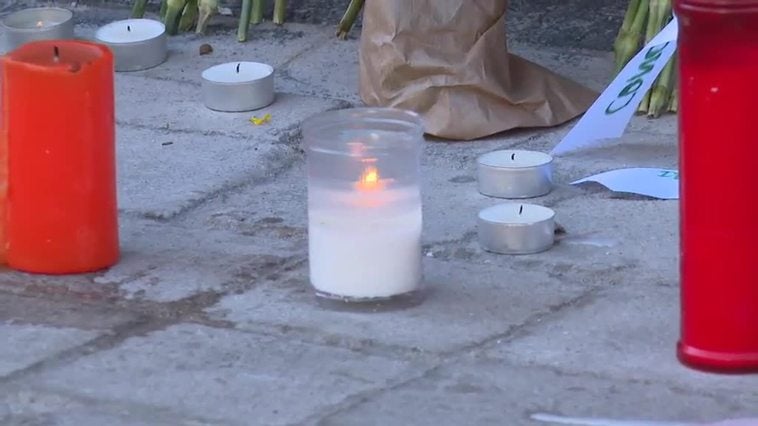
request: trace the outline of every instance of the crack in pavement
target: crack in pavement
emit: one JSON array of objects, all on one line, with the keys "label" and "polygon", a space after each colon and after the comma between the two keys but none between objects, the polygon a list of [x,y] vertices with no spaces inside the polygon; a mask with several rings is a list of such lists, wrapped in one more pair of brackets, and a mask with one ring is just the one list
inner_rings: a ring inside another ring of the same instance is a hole
[{"label": "crack in pavement", "polygon": [[444,368],[457,364],[465,357],[469,356],[483,347],[499,340],[506,340],[510,338],[523,328],[527,328],[540,321],[545,317],[559,313],[571,307],[581,306],[591,301],[597,289],[593,289],[567,301],[548,307],[547,312],[543,311],[530,316],[520,324],[508,328],[505,332],[494,335],[487,338],[451,351],[439,353],[439,361],[419,374],[409,378],[404,378],[388,385],[371,389],[347,396],[342,401],[303,420],[300,424],[308,423],[327,424],[330,419],[381,395],[430,377]]}]

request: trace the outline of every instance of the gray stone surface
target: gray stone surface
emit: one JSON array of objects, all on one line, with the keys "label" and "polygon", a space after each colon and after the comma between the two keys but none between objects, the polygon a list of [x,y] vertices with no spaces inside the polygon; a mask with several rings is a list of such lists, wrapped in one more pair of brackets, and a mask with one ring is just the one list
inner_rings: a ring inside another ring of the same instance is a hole
[{"label": "gray stone surface", "polygon": [[54,356],[61,352],[85,343],[99,335],[95,332],[68,328],[60,328],[29,324],[15,324],[11,322],[0,322],[0,367],[0,376],[8,375],[13,372],[30,366],[49,357]]},{"label": "gray stone surface", "polygon": [[117,285],[124,298],[131,299],[146,299],[159,302],[177,301],[200,294],[220,292],[249,287],[260,276],[266,276],[295,260],[301,259],[304,254],[295,250],[288,244],[272,240],[266,234],[266,229],[261,229],[262,235],[242,235],[220,230],[216,231],[206,230],[202,232],[180,227],[144,222],[122,236],[122,257],[119,263],[94,279],[95,284]]},{"label": "gray stone surface", "polygon": [[[117,119],[120,124],[137,127],[146,127],[158,130],[163,129],[173,130],[179,134],[185,133],[205,135],[210,141],[218,134],[244,139],[258,139],[279,131],[297,126],[304,117],[332,108],[344,105],[338,101],[327,101],[317,98],[300,96],[287,93],[279,93],[274,103],[268,107],[253,112],[225,113],[210,110],[203,105],[200,87],[193,84],[136,77],[129,74],[118,74],[116,80],[118,94],[116,104]],[[269,112],[275,124],[275,132],[272,125],[264,125],[256,126],[248,120],[253,116],[261,116]],[[165,108],[166,103],[170,103],[172,108]]]},{"label": "gray stone surface", "polygon": [[[569,182],[596,173],[629,166],[677,167],[677,123],[674,115],[655,120],[637,116],[622,139],[556,159],[554,191],[529,202],[553,207],[564,230],[550,251],[528,256],[501,256],[482,251],[476,240],[475,216],[481,208],[499,203],[476,192],[475,158],[500,147],[548,151],[569,131],[571,124],[548,129],[521,129],[473,142],[427,140],[422,161],[424,216],[423,248],[426,290],[409,304],[349,307],[316,299],[308,283],[305,160],[299,126],[304,118],[321,111],[357,104],[357,40],[335,41],[331,32],[345,2],[326,5],[320,0],[291,1],[293,22],[279,29],[268,23],[251,30],[249,43],[239,44],[233,38],[234,18],[216,17],[207,38],[185,35],[171,39],[171,58],[159,68],[116,76],[121,259],[114,267],[91,274],[55,277],[0,270],[0,425],[84,425],[413,424],[427,425],[472,424],[536,425],[535,413],[628,420],[707,421],[758,414],[758,377],[696,373],[677,364],[673,348],[678,332],[678,202],[611,192],[597,185],[572,186]],[[608,47],[625,2],[511,1],[509,44],[516,53],[598,90],[611,80],[612,60]],[[276,66],[277,102],[254,113],[224,114],[206,110],[200,102],[199,74],[211,64],[245,59],[266,61]],[[91,37],[96,25],[128,16],[128,9],[81,4],[77,9],[79,37]],[[272,122],[255,127],[248,118],[271,112]],[[197,47],[206,41],[215,47],[211,55],[199,56]],[[5,7],[0,14],[35,2],[27,1]]]},{"label": "gray stone surface", "polygon": [[79,397],[46,391],[42,391],[26,388],[6,387],[0,395],[0,423],[6,426],[74,426],[89,425],[130,426],[154,425],[159,426],[221,426],[223,423],[185,417],[177,413],[139,405],[113,404],[106,401]]},{"label": "gray stone surface", "polygon": [[351,395],[389,386],[417,374],[414,362],[391,359],[343,349],[312,345],[276,337],[189,325],[180,325],[145,336],[128,339],[119,348],[83,358],[77,362],[49,372],[31,381],[34,385],[71,394],[169,409],[198,418],[238,425],[261,424],[291,424],[301,421],[315,411],[338,404]]},{"label": "gray stone surface", "polygon": [[[257,111],[241,113],[222,113],[209,110],[202,105],[200,88],[196,83],[140,77],[131,73],[117,75],[117,104],[120,206],[124,210],[140,213],[149,217],[168,218],[204,200],[210,195],[229,188],[260,180],[291,162],[287,155],[294,148],[286,143],[287,131],[296,127],[302,118],[330,109],[346,105],[342,102],[279,92],[275,104]],[[271,114],[272,122],[257,126],[250,122],[250,117]],[[181,61],[181,55],[169,57],[168,64]],[[170,102],[172,108],[165,108],[166,102]],[[166,76],[172,71],[161,70]],[[186,50],[195,48],[191,44]]]},{"label": "gray stone surface", "polygon": [[[617,382],[588,374],[571,374],[556,369],[515,366],[502,361],[479,361],[464,360],[454,362],[429,372],[423,378],[399,387],[376,398],[358,403],[324,418],[319,424],[328,425],[375,425],[398,424],[437,425],[460,425],[465,424],[531,426],[552,424],[533,421],[532,416],[543,414],[595,418],[595,422],[567,423],[588,426],[665,426],[657,421],[686,422],[708,422],[754,415],[758,400],[755,395],[725,400],[724,395],[705,390],[687,391],[662,383],[651,383],[644,381]],[[625,423],[633,420],[640,422]]]},{"label": "gray stone surface", "polygon": [[[582,288],[578,283],[567,285],[550,276],[550,272],[525,268],[475,264],[457,261],[442,261],[427,257],[425,264],[428,291],[421,305],[413,308],[372,312],[348,312],[321,307],[308,289],[307,271],[305,267],[283,280],[267,282],[244,294],[228,296],[212,309],[215,313],[229,313],[218,318],[236,323],[238,328],[270,332],[282,328],[295,330],[299,334],[310,334],[322,343],[335,339],[344,340],[348,345],[400,347],[407,350],[440,353],[454,352],[493,338],[556,307],[572,303],[580,297]],[[469,280],[474,275],[478,280]]]},{"label": "gray stone surface", "polygon": [[[284,73],[282,80],[291,91],[317,96],[343,99],[357,104],[361,102],[357,91],[359,79],[358,68],[358,50],[359,42],[355,40],[340,40],[333,37],[328,37],[321,42],[317,49],[309,54],[294,58]],[[333,35],[332,29],[325,29],[326,34]]]},{"label": "gray stone surface", "polygon": [[119,126],[117,134],[118,146],[119,208],[126,212],[153,218],[169,218],[200,203],[220,191],[261,180],[290,162],[288,155],[292,148],[279,142],[279,138],[253,126],[248,120],[250,115],[239,114],[235,117],[241,126],[249,126],[249,135],[231,136],[223,134],[221,125],[205,132],[189,131],[175,131],[125,123]]},{"label": "gray stone surface", "polygon": [[[520,337],[508,342],[495,343],[484,355],[517,363],[537,366],[558,367],[565,371],[597,375],[633,381],[650,381],[687,389],[697,389],[724,397],[731,395],[727,401],[754,401],[758,396],[755,377],[743,376],[723,376],[694,372],[679,364],[674,355],[678,332],[678,291],[675,281],[662,282],[648,281],[649,276],[628,277],[619,289],[602,293],[589,303],[576,310],[557,315],[554,319],[527,331]],[[674,303],[659,303],[659,299]]]},{"label": "gray stone surface", "polygon": [[[60,300],[60,295],[48,294],[43,297],[33,297],[4,294],[0,301],[0,321],[9,326],[30,326],[26,330],[45,330],[45,326],[54,325],[58,328],[75,330],[75,334],[82,336],[77,331],[89,331],[96,335],[109,332],[114,329],[139,320],[139,316],[129,310],[119,309],[109,305],[95,302],[95,295],[82,294],[68,295],[71,300]],[[65,330],[58,330],[60,335],[66,335]],[[66,290],[67,286],[58,286],[62,290]]]},{"label": "gray stone surface", "polygon": [[[371,315],[325,310],[317,304],[308,288],[307,264],[273,280],[264,281],[248,292],[228,296],[211,310],[212,317],[227,320],[252,330],[270,330],[286,327],[311,335],[314,326],[326,332],[329,339],[339,338],[371,344],[383,344],[439,353],[455,351],[486,341],[559,306],[570,304],[593,287],[623,280],[624,273],[639,260],[628,260],[619,246],[611,253],[607,248],[582,243],[581,236],[603,236],[604,225],[616,226],[612,216],[591,226],[590,216],[609,212],[619,206],[600,197],[594,206],[585,200],[570,199],[575,202],[562,221],[572,232],[573,244],[559,245],[549,252],[531,256],[510,258],[486,253],[479,247],[475,237],[475,218],[478,210],[495,202],[476,193],[475,183],[454,184],[449,181],[462,174],[446,161],[427,154],[424,167],[425,219],[424,247],[427,291],[423,304],[413,309],[376,313]],[[228,198],[228,206],[233,209],[246,207],[261,197],[261,187]],[[269,205],[277,212],[289,206],[297,206],[298,216],[305,220],[305,191],[300,185],[301,198],[296,203],[289,199],[271,200]],[[278,177],[278,184],[301,182],[304,171],[296,167],[291,173]],[[675,213],[675,203],[648,202],[646,207],[657,214],[661,208],[669,214]],[[544,200],[574,197],[583,192],[570,188],[561,188]],[[213,207],[207,206],[189,215],[187,219],[193,223],[211,212]],[[620,246],[619,234],[606,233],[611,239]],[[428,149],[433,151],[443,148],[431,144]],[[307,242],[300,236],[299,241],[304,246]],[[447,324],[445,328],[439,329],[440,322]]]},{"label": "gray stone surface", "polygon": [[[206,36],[198,36],[193,33],[174,37],[169,40],[169,50],[170,60],[162,66],[148,70],[137,72],[133,74],[152,78],[191,82],[200,85],[202,70],[222,62],[249,61],[266,63],[278,70],[284,67],[299,56],[332,38],[332,31],[319,27],[294,23],[283,27],[277,26],[271,23],[265,23],[251,28],[249,43],[236,43],[236,31],[225,30],[215,32]],[[211,54],[199,55],[199,47],[203,44],[209,44],[213,50]]]}]

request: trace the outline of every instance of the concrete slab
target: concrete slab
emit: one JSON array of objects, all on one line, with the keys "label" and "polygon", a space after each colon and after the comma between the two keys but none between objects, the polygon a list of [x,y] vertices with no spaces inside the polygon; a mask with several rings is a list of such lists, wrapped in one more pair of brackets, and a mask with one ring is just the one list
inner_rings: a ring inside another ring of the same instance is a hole
[{"label": "concrete slab", "polygon": [[129,338],[118,348],[83,358],[68,366],[43,373],[31,380],[35,385],[58,392],[113,401],[147,405],[234,425],[265,424],[271,425],[296,423],[353,395],[390,386],[413,375],[417,367],[411,362],[394,360],[337,348],[316,346],[286,339],[192,325],[179,325],[142,337]]},{"label": "concrete slab", "polygon": [[[279,70],[297,57],[319,45],[331,36],[331,32],[319,27],[294,23],[283,27],[277,26],[269,22],[256,26],[251,26],[248,42],[242,43],[236,42],[236,32],[227,29],[210,32],[205,36],[199,36],[192,33],[169,38],[169,56],[166,62],[159,67],[129,74],[150,78],[187,82],[201,84],[202,80],[201,75],[202,71],[211,66],[226,62],[243,61],[262,62],[270,65]],[[213,50],[209,55],[199,55],[199,47],[204,44],[209,44]]]},{"label": "concrete slab", "polygon": [[0,339],[3,343],[0,347],[0,376],[4,376],[16,371],[30,366],[47,358],[52,357],[61,352],[83,344],[99,335],[97,332],[61,327],[55,327],[27,324],[16,324],[4,321],[0,323]]},{"label": "concrete slab", "polygon": [[193,231],[186,228],[148,222],[132,223],[122,237],[122,257],[119,263],[101,275],[94,278],[95,283],[103,285],[117,285],[123,298],[161,302],[176,301],[203,293],[222,293],[239,287],[246,288],[254,285],[256,281],[275,272],[293,259],[299,259],[298,254],[287,241],[271,241],[265,233],[257,237],[235,234],[223,231]]},{"label": "concrete slab", "polygon": [[[464,359],[434,370],[423,377],[366,401],[362,401],[320,419],[319,425],[381,425],[392,424],[437,425],[490,424],[495,425],[532,426],[558,424],[533,420],[532,416],[543,413],[571,417],[596,417],[595,423],[565,423],[588,425],[650,425],[663,423],[644,423],[643,421],[664,421],[681,422],[710,421],[751,416],[758,401],[755,395],[728,399],[707,389],[688,391],[664,384],[645,381],[616,381],[590,374],[574,374],[551,368],[527,367],[500,361],[489,361]],[[624,421],[640,421],[631,423],[615,423],[611,420]]]},{"label": "concrete slab", "polygon": [[[118,74],[116,80],[118,96],[116,109],[119,169],[119,187],[120,205],[122,209],[150,217],[165,219],[191,207],[218,191],[267,176],[289,162],[288,156],[294,153],[287,139],[287,132],[307,116],[345,105],[340,102],[280,93],[274,104],[257,112],[243,113],[223,113],[211,111],[202,105],[199,88],[193,84],[144,78],[129,74]],[[268,113],[273,116],[271,122],[258,126],[248,121],[253,115],[261,116]]]},{"label": "concrete slab", "polygon": [[620,0],[582,0],[570,4],[554,2],[550,0],[511,0],[509,4],[508,20],[507,24],[509,39],[540,45],[560,47],[578,47],[589,49],[610,51],[621,23],[628,2]]},{"label": "concrete slab", "polygon": [[108,333],[117,328],[121,327],[138,320],[139,316],[126,310],[94,303],[84,297],[75,297],[73,301],[56,300],[51,297],[28,297],[2,293],[0,297],[0,321],[10,325],[54,326],[56,330],[60,328],[90,331],[96,334]]},{"label": "concrete slab", "polygon": [[171,130],[158,130],[122,124],[117,131],[118,186],[119,208],[125,212],[151,218],[167,219],[187,210],[220,192],[241,185],[263,180],[289,164],[294,149],[270,134],[241,137],[233,137],[222,134],[206,135],[192,132],[178,133]]},{"label": "concrete slab", "polygon": [[536,268],[522,268],[509,264],[472,265],[467,263],[426,258],[424,266],[427,292],[421,305],[404,309],[371,312],[371,308],[356,312],[326,308],[320,305],[311,291],[305,266],[275,281],[266,282],[245,293],[229,295],[210,311],[212,318],[230,321],[241,329],[270,332],[283,328],[305,334],[322,343],[336,339],[361,347],[383,347],[440,354],[453,352],[472,347],[497,336],[507,334],[511,329],[560,307],[577,303],[585,290],[577,278],[577,282],[560,281],[550,276],[550,272]]},{"label": "concrete slab", "polygon": [[31,389],[22,389],[11,387],[0,388],[0,423],[7,426],[51,425],[62,426],[143,426],[147,424],[159,426],[221,426],[221,422],[213,422],[206,419],[188,419],[178,414],[145,406],[112,404],[104,401],[82,398],[76,398],[63,394]]},{"label": "concrete slab", "polygon": [[[346,106],[344,102],[326,100],[283,93],[279,93],[274,103],[268,107],[253,112],[231,113],[212,111],[203,105],[199,86],[189,83],[182,83],[166,80],[158,80],[118,73],[116,77],[116,118],[119,125],[128,125],[138,127],[145,127],[157,130],[171,130],[179,133],[194,133],[210,138],[219,135],[242,138],[256,139],[268,134],[279,135],[281,130],[295,127],[304,118],[322,111]],[[271,121],[258,127],[248,120],[253,116],[262,116],[268,113],[272,115]]]},{"label": "concrete slab", "polygon": [[[325,43],[331,43],[333,34],[331,28],[293,23],[283,26],[278,26],[269,22],[251,27],[248,41],[243,43],[236,42],[236,31],[226,27],[209,29],[208,35],[197,35],[193,33],[184,33],[168,38],[168,56],[166,62],[157,67],[145,70],[116,74],[191,84],[200,86],[202,82],[201,72],[210,67],[221,63],[239,61],[263,62],[274,67],[276,73],[275,84],[277,91],[292,92],[295,82],[283,70],[287,68],[291,62]],[[95,41],[95,34],[99,24],[110,22],[107,18],[98,20],[98,25],[88,23],[77,25],[76,31],[77,38]],[[114,20],[127,19],[129,15],[113,11],[106,15]],[[200,45],[210,45],[212,49],[211,53],[200,55]],[[147,19],[158,19],[157,15],[145,14]],[[300,94],[316,94],[300,90]]]},{"label": "concrete slab", "polygon": [[[305,95],[343,99],[358,105],[362,104],[359,94],[358,53],[359,39],[340,40],[335,37],[328,37],[320,42],[318,47],[302,54],[291,62],[283,72],[281,80],[287,91]],[[329,34],[334,35],[330,27]]]},{"label": "concrete slab", "polygon": [[538,64],[557,73],[580,83],[598,92],[602,91],[612,79],[614,70],[613,58],[612,54],[606,51],[592,51],[567,48],[549,48],[542,46],[538,48],[531,42],[521,42],[517,41],[508,43],[508,51]]},{"label": "concrete slab", "polygon": [[[558,314],[551,320],[522,332],[523,336],[510,342],[495,343],[485,356],[522,364],[559,369],[568,373],[584,373],[630,381],[662,383],[692,392],[706,392],[723,397],[722,404],[751,401],[758,397],[758,376],[728,376],[702,373],[683,367],[675,358],[675,345],[678,338],[679,310],[677,283],[663,283],[647,282],[646,277],[628,274],[624,287],[605,292],[594,301],[578,309]],[[756,404],[745,406],[755,409]]]},{"label": "concrete slab", "polygon": [[[450,352],[473,346],[558,306],[572,301],[591,290],[621,284],[631,269],[640,274],[645,264],[651,275],[665,271],[666,283],[676,279],[676,203],[645,200],[627,201],[615,199],[607,192],[589,193],[582,188],[560,187],[549,196],[529,201],[554,206],[568,232],[551,251],[530,256],[505,256],[487,253],[479,247],[476,237],[475,217],[479,209],[499,202],[477,194],[475,181],[459,178],[471,175],[473,153],[485,150],[491,143],[428,145],[424,166],[425,231],[424,236],[425,264],[430,293],[421,306],[404,311],[375,313],[370,315],[324,310],[310,294],[306,265],[269,282],[265,282],[243,294],[229,295],[210,311],[213,318],[228,320],[250,330],[276,330],[283,327],[314,335],[336,336],[355,341],[367,340],[376,345],[437,352]],[[302,167],[299,162],[290,172],[279,177],[277,184],[288,188],[289,197],[272,199],[269,205],[276,215],[284,215],[289,208],[290,223],[304,230],[306,209]],[[264,187],[245,189],[227,198],[225,208],[237,212],[261,197]],[[619,228],[619,217],[647,217],[652,217],[648,232],[638,232],[638,228]],[[186,222],[196,224],[211,216],[218,205],[208,205],[188,216]],[[660,236],[661,217],[666,219],[670,229]],[[438,328],[442,321],[447,327]]]},{"label": "concrete slab", "polygon": [[[486,260],[494,263],[507,264],[526,260],[544,262],[544,266],[566,264],[581,269],[626,268],[635,256],[642,262],[676,263],[678,236],[678,203],[613,193],[602,187],[590,185],[572,186],[571,181],[608,170],[633,166],[676,167],[676,149],[665,136],[643,135],[632,131],[621,143],[604,148],[584,151],[568,156],[556,158],[554,178],[556,184],[550,195],[521,201],[548,206],[556,211],[558,222],[566,228],[567,234],[559,237],[559,244],[549,252],[527,256],[499,256],[482,252],[475,237],[476,227],[476,216],[482,208],[508,201],[486,197],[478,193],[476,179],[476,158],[481,154],[498,149],[513,148],[547,151],[560,136],[560,131],[550,131],[523,138],[515,137],[492,138],[482,142],[446,143],[427,143],[422,169],[427,253],[439,259],[452,256],[456,251],[463,257],[459,259],[480,264]],[[611,245],[628,244],[635,241],[649,241],[650,247],[659,244],[654,252],[636,251],[633,257],[626,246],[612,250],[604,249],[603,238],[609,238],[616,242]],[[599,246],[594,245],[593,235],[598,238]]]}]

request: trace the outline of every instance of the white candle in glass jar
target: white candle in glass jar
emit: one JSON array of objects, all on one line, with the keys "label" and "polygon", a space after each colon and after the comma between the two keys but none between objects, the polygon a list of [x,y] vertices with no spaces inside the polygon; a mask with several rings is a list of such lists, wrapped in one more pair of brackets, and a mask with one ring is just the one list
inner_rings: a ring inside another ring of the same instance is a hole
[{"label": "white candle in glass jar", "polygon": [[164,25],[160,22],[148,19],[128,19],[110,23],[98,29],[95,35],[97,41],[107,45],[114,53],[115,71],[138,71],[154,67],[164,62],[167,57],[167,40]]},{"label": "white candle in glass jar", "polygon": [[388,298],[417,290],[421,281],[421,248],[422,214],[419,188],[415,186],[403,187],[392,187],[380,179],[376,170],[369,170],[353,190],[338,191],[311,185],[309,189],[309,199],[313,200],[309,209],[309,255],[311,283],[321,295],[355,300]]}]

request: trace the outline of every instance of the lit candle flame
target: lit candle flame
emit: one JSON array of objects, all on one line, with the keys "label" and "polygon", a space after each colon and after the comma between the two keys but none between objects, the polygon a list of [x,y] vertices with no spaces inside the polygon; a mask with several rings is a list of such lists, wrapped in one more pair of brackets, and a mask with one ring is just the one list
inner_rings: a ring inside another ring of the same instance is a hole
[{"label": "lit candle flame", "polygon": [[385,185],[380,179],[379,172],[377,168],[373,166],[368,166],[364,171],[356,185],[359,190],[368,191],[380,189]]}]

